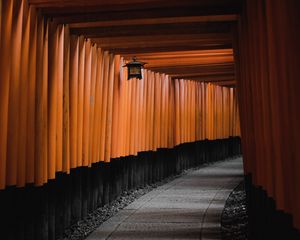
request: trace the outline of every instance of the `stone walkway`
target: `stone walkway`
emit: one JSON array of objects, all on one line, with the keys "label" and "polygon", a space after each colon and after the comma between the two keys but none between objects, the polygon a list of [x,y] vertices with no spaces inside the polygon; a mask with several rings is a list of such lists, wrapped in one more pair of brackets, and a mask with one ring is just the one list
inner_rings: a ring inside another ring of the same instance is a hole
[{"label": "stone walkway", "polygon": [[242,158],[224,161],[193,171],[162,186],[146,194],[129,205],[124,209],[104,223],[89,236],[86,240],[118,239],[116,240],[157,239],[163,240],[172,239],[204,239],[209,240],[221,239],[221,230],[220,219],[224,205],[231,191],[242,181],[243,175]]}]

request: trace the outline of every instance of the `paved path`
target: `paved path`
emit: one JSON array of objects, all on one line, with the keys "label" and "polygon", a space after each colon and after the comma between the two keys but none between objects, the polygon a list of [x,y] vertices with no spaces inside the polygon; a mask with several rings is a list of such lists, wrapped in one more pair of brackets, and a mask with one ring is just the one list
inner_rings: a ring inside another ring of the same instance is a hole
[{"label": "paved path", "polygon": [[219,163],[193,171],[162,186],[146,194],[129,205],[124,209],[104,223],[87,238],[89,240],[112,239],[122,240],[153,239],[167,240],[168,239],[208,239],[212,240],[221,239],[220,232],[220,218],[226,200],[232,190],[242,179],[242,159],[240,158]]}]

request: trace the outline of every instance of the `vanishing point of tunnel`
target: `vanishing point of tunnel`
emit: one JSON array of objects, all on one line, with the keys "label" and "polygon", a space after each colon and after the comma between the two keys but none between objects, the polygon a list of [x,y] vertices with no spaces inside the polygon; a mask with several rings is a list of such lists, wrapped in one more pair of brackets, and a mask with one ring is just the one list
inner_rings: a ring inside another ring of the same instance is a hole
[{"label": "vanishing point of tunnel", "polygon": [[0,239],[7,240],[187,239],[260,240],[300,240],[300,126],[299,61],[300,53],[299,0],[68,0],[0,0]]}]

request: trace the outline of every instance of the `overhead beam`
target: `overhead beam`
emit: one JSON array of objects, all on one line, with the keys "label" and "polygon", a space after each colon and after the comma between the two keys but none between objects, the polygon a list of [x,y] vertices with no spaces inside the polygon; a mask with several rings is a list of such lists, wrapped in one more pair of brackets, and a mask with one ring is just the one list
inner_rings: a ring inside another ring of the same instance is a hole
[{"label": "overhead beam", "polygon": [[189,51],[189,48],[193,48],[193,50],[197,51],[197,47],[199,47],[199,50],[210,49],[210,47],[215,50],[215,48],[220,49],[220,46],[227,46],[231,47],[231,43],[213,43],[209,42],[205,43],[202,41],[193,40],[187,41],[163,41],[162,43],[156,42],[158,41],[152,42],[141,42],[137,41],[136,43],[132,43],[124,42],[122,46],[121,44],[123,43],[118,44],[112,43],[113,44],[107,43],[104,44],[100,41],[99,41],[92,39],[91,41],[96,44],[100,47],[110,49],[108,48],[115,49],[139,49],[154,48],[152,49],[164,47],[167,51],[171,51],[166,49],[176,47],[183,47],[183,51],[185,46],[186,47],[186,51]]},{"label": "overhead beam", "polygon": [[215,44],[207,45],[202,45],[196,44],[185,46],[187,45],[177,44],[179,45],[170,46],[164,45],[166,46],[152,47],[147,47],[127,48],[122,48],[106,47],[102,48],[111,52],[117,54],[128,57],[129,56],[141,54],[146,53],[162,52],[171,51],[175,51],[196,50],[202,50],[217,49],[221,49],[233,47],[230,45]]},{"label": "overhead beam", "polygon": [[[200,77],[207,78],[205,77],[218,76],[233,76],[235,75],[234,72],[230,71],[226,71],[210,72],[204,72],[200,70],[202,69],[198,69],[198,71],[190,72],[183,72],[177,71],[179,72],[173,72],[173,73],[166,70],[164,71],[167,73],[172,77],[177,78],[183,78],[196,77],[194,76]],[[162,68],[161,70],[163,70]]]},{"label": "overhead beam", "polygon": [[202,1],[194,0],[188,0],[184,1],[178,0],[171,0],[167,2],[162,0],[110,0],[109,2],[105,1],[93,0],[85,1],[87,0],[29,0],[29,3],[44,7],[51,6],[66,7],[83,6],[81,7],[88,6],[100,6],[105,7],[103,6],[126,5],[131,5],[140,4],[146,6],[150,5],[161,6],[171,6],[171,2],[173,6],[191,5],[204,6],[206,7],[211,6],[235,5],[240,1],[236,0],[228,0],[224,1],[216,0],[200,0]]},{"label": "overhead beam", "polygon": [[192,76],[188,77],[188,78],[184,76],[172,77],[172,79],[180,79],[195,80],[205,82],[218,82],[231,81],[235,81],[235,77],[231,75],[227,75],[229,76],[210,76],[206,77],[200,76]]},{"label": "overhead beam", "polygon": [[195,58],[190,58],[174,59],[157,60],[153,60],[149,61],[148,66],[150,68],[158,67],[179,66],[183,66],[197,64],[204,64],[223,63],[228,63],[233,62],[233,56],[217,56],[213,57]]},{"label": "overhead beam", "polygon": [[93,7],[89,9],[85,7],[76,8],[72,10],[72,8],[42,8],[43,15],[50,18],[55,18],[58,23],[73,24],[81,24],[76,27],[84,26],[84,24],[92,25],[92,24],[105,26],[117,25],[118,21],[121,25],[123,20],[126,24],[136,22],[140,19],[143,19],[145,23],[149,22],[149,24],[156,19],[168,22],[173,18],[182,18],[181,21],[195,21],[188,18],[198,18],[197,22],[212,21],[219,22],[223,17],[225,21],[237,21],[237,11],[224,8],[216,8],[208,9],[196,7],[169,7],[167,8],[156,8],[158,7],[147,9],[143,8],[139,9],[134,9],[131,7],[127,10],[122,10],[102,8]]},{"label": "overhead beam", "polygon": [[34,5],[40,8],[43,15],[48,18],[53,18],[54,22],[67,24],[72,34],[84,36],[103,49],[115,54],[121,54],[127,61],[136,55],[140,60],[149,62],[145,67],[154,71],[164,72],[175,78],[193,79],[203,81],[218,82],[219,84],[234,85],[235,74],[232,47],[232,25],[236,23],[242,0],[172,0],[168,1],[162,0],[112,0],[108,1],[96,0],[28,0],[30,4]]},{"label": "overhead beam", "polygon": [[78,14],[89,13],[87,14],[109,11],[124,11],[129,10],[134,11],[150,9],[152,10],[157,9],[164,9],[164,15],[172,13],[174,8],[181,9],[184,14],[185,9],[198,9],[198,15],[203,15],[202,13],[214,14],[217,13],[238,13],[241,5],[241,0],[222,0],[224,1],[216,0],[188,0],[184,1],[180,0],[171,0],[167,1],[163,0],[112,0],[108,1],[90,0],[89,1],[83,0],[29,0],[29,4],[35,5],[44,9],[43,13],[56,16],[70,14]]},{"label": "overhead beam", "polygon": [[163,67],[151,68],[155,70],[163,68],[167,71],[171,73],[182,72],[198,72],[200,69],[200,71],[209,73],[212,72],[216,72],[220,71],[225,72],[234,72],[234,63],[232,62],[230,63],[210,64],[195,64],[191,65],[175,66],[171,66],[167,67],[165,66]]},{"label": "overhead beam", "polygon": [[207,79],[214,79],[214,81],[225,80],[231,80],[235,79],[235,74],[231,72],[227,73],[217,73],[213,74],[197,73],[184,73],[172,74],[168,74],[173,78],[180,78],[180,79],[184,78],[189,79],[193,79],[197,78],[198,79],[202,79],[207,81]]},{"label": "overhead beam", "polygon": [[115,47],[154,47],[169,44],[183,44],[187,45],[192,44],[231,44],[232,40],[231,34],[226,33],[222,33],[216,34],[218,33],[204,34],[196,34],[190,33],[192,34],[183,34],[179,35],[177,34],[173,34],[163,35],[163,34],[151,36],[147,35],[141,36],[126,36],[104,37],[97,37],[90,39],[94,42],[99,44],[103,47],[108,47],[106,46]]},{"label": "overhead beam", "polygon": [[177,35],[188,34],[196,34],[219,33],[230,33],[231,29],[231,25],[226,22],[208,22],[204,23],[195,23],[163,24],[158,24],[143,26],[137,25],[139,26],[131,25],[124,26],[102,27],[74,28],[71,28],[70,31],[72,34],[83,35],[87,37],[95,38],[100,37],[107,37],[130,36],[146,36],[175,34]]},{"label": "overhead beam", "polygon": [[85,22],[75,23],[71,23],[69,24],[70,28],[77,28],[102,27],[122,26],[131,25],[136,25],[134,26],[143,25],[165,24],[178,23],[183,23],[218,22],[227,22],[236,21],[237,19],[237,15],[233,14],[229,14],[231,15],[216,15],[194,16],[186,16],[170,17],[150,18],[128,19],[117,20],[97,21]]},{"label": "overhead beam", "polygon": [[229,55],[233,56],[233,51],[230,47],[230,49],[210,50],[205,50],[185,51],[176,51],[159,53],[145,54],[147,53],[143,54],[135,55],[141,57],[148,60],[151,59],[159,60],[157,59],[180,58],[183,56],[184,56],[188,58],[202,57],[200,58],[207,57],[220,56]]},{"label": "overhead beam", "polygon": [[221,81],[217,82],[213,82],[213,84],[217,85],[231,88],[235,88],[236,86],[236,81]]}]

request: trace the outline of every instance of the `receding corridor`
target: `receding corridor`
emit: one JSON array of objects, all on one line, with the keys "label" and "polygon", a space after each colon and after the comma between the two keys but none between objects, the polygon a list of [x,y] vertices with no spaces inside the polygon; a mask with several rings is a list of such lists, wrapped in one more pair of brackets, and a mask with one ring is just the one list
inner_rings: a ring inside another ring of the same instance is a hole
[{"label": "receding corridor", "polygon": [[51,0],[0,0],[0,240],[27,240],[170,239],[275,240],[300,240],[300,93],[300,29],[299,24],[300,0]]}]

